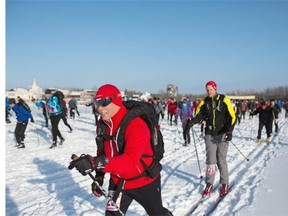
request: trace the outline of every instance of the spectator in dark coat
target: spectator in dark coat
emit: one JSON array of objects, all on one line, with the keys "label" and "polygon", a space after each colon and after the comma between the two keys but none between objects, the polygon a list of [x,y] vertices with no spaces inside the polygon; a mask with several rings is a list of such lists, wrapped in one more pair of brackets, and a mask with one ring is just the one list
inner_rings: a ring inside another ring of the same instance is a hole
[{"label": "spectator in dark coat", "polygon": [[263,100],[265,99],[261,99],[259,104],[261,105],[255,110],[255,111],[251,113],[251,115],[255,115],[259,114],[259,124],[258,131],[257,142],[259,145],[262,141],[261,140],[261,135],[263,127],[265,126],[266,130],[267,137],[266,141],[268,144],[271,140],[271,138],[273,119],[273,112],[271,106],[267,106],[269,105]]},{"label": "spectator in dark coat", "polygon": [[270,105],[272,109],[273,119],[275,128],[275,132],[277,135],[278,131],[278,116],[281,111],[281,110],[278,104],[276,102],[275,104],[275,99],[271,99],[270,101]]},{"label": "spectator in dark coat", "polygon": [[75,111],[78,115],[79,117],[80,115],[80,114],[78,110],[77,101],[73,96],[68,103],[69,108],[70,112],[70,118],[75,119]]}]

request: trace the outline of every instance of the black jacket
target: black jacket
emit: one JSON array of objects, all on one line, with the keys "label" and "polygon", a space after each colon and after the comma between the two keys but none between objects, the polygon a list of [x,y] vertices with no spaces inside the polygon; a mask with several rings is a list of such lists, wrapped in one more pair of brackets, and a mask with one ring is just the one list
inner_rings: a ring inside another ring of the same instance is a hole
[{"label": "black jacket", "polygon": [[259,114],[259,121],[260,121],[265,124],[267,124],[272,123],[273,119],[273,111],[272,107],[268,106],[267,106],[264,108],[260,107],[255,110],[255,111],[250,114],[255,115]]},{"label": "black jacket", "polygon": [[229,131],[231,131],[232,132],[236,118],[230,99],[226,97],[223,95],[217,94],[214,98],[207,97],[202,101],[200,103],[197,108],[196,113],[196,117],[191,120],[192,124],[195,124],[205,120],[206,123],[205,134],[213,135],[217,135],[225,133]]}]

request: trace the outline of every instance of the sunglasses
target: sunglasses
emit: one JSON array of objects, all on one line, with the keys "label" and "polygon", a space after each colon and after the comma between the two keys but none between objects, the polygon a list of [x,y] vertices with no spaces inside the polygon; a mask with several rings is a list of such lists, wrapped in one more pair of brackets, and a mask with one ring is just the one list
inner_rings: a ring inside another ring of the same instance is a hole
[{"label": "sunglasses", "polygon": [[103,107],[108,106],[112,101],[112,99],[108,97],[98,100],[94,100],[94,103],[96,107],[102,106]]}]

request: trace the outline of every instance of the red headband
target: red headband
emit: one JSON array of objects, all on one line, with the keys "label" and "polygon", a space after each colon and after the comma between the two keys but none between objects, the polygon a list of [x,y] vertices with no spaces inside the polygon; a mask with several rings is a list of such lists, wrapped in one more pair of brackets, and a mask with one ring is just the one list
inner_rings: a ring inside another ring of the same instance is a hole
[{"label": "red headband", "polygon": [[217,85],[214,81],[210,81],[206,83],[206,88],[209,84],[209,86],[213,86],[212,87],[216,92],[217,90]]}]

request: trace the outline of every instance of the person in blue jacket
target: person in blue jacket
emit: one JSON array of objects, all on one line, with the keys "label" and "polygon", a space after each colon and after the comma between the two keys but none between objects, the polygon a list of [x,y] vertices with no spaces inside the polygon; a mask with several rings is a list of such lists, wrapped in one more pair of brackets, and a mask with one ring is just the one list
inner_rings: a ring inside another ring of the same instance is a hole
[{"label": "person in blue jacket", "polygon": [[50,89],[46,89],[45,91],[45,95],[47,99],[47,111],[48,111],[52,127],[52,132],[53,142],[50,148],[54,148],[57,147],[57,137],[61,138],[59,144],[62,145],[65,140],[62,135],[58,128],[59,122],[62,119],[63,111],[59,103],[59,99],[58,98],[55,94],[52,94],[52,92]]},{"label": "person in blue jacket", "polygon": [[6,119],[6,123],[11,123],[10,119],[9,115],[10,117],[10,112],[11,108],[9,104],[9,99],[6,95],[5,106],[6,111],[5,115]]},{"label": "person in blue jacket", "polygon": [[9,104],[16,115],[17,123],[14,132],[17,143],[16,147],[21,148],[25,148],[24,140],[25,138],[25,132],[29,119],[32,119],[32,116],[30,112],[26,110],[23,106],[19,105],[14,98],[10,98],[12,99],[9,99]]}]

